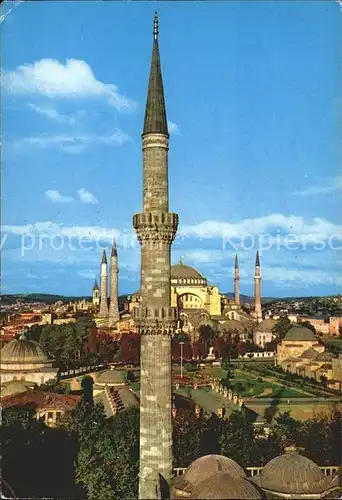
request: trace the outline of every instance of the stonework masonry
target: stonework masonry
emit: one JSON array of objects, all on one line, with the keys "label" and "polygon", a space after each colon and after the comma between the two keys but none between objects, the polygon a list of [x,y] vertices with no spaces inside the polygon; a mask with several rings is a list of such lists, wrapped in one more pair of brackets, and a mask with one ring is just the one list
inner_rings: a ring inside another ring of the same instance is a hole
[{"label": "stonework masonry", "polygon": [[160,475],[168,482],[172,474],[172,423],[171,335],[176,327],[176,310],[171,307],[170,280],[170,248],[178,227],[178,215],[169,212],[168,187],[168,135],[158,43],[158,20],[155,15],[154,24],[154,39],[149,84],[142,141],[143,157],[143,212],[133,216],[133,223],[141,248],[141,303],[134,309],[134,319],[141,337],[140,415],[140,454],[139,499],[160,498]]}]

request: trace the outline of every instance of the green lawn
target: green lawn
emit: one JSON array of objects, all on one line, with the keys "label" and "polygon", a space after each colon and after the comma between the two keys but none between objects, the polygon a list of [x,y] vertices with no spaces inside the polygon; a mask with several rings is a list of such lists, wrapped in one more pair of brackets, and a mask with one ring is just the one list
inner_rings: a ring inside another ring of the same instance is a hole
[{"label": "green lawn", "polygon": [[203,410],[206,413],[210,414],[214,412],[216,414],[218,408],[223,407],[226,409],[226,413],[230,414],[234,410],[238,409],[238,406],[230,403],[228,399],[217,393],[209,389],[200,388],[195,390],[189,387],[184,387],[176,391],[176,393],[182,395],[182,396],[192,400],[194,404],[198,404]]}]

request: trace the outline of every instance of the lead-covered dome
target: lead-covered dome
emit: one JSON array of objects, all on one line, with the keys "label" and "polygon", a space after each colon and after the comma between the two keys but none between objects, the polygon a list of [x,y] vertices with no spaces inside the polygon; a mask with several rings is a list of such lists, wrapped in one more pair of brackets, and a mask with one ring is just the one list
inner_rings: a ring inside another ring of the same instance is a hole
[{"label": "lead-covered dome", "polygon": [[15,380],[4,383],[1,387],[1,398],[9,396],[14,394],[26,392],[30,389],[29,388],[25,382],[16,380]]},{"label": "lead-covered dome", "polygon": [[38,343],[32,340],[30,340],[23,334],[17,339],[15,339],[6,344],[1,350],[0,356],[1,364],[12,364],[16,363],[21,364],[44,363],[50,360]]},{"label": "lead-covered dome", "polygon": [[269,318],[270,319],[265,319],[259,323],[258,324],[255,328],[255,331],[262,332],[271,332],[273,329],[276,323],[276,320]]},{"label": "lead-covered dome", "polygon": [[265,465],[260,474],[260,476],[256,476],[253,480],[261,489],[281,493],[296,495],[315,494],[324,492],[330,485],[331,479],[327,478],[317,464],[308,458],[299,454],[294,447],[288,447],[285,453],[273,459]]},{"label": "lead-covered dome", "polygon": [[111,370],[107,370],[101,373],[100,373],[96,380],[96,384],[98,385],[119,386],[125,385],[127,373],[125,371]]},{"label": "lead-covered dome", "polygon": [[284,338],[285,341],[291,340],[292,341],[317,341],[316,337],[313,332],[309,328],[301,326],[293,326],[286,334]]},{"label": "lead-covered dome", "polygon": [[193,490],[190,498],[195,499],[229,499],[227,500],[234,499],[238,500],[249,499],[261,499],[262,497],[257,488],[245,479],[239,477],[235,477],[226,472],[224,473],[220,472],[203,480],[199,483],[196,486]]},{"label": "lead-covered dome", "polygon": [[190,465],[182,476],[174,482],[174,486],[176,495],[181,492],[188,493],[192,493],[194,487],[204,480],[219,473],[228,473],[231,477],[243,479],[247,477],[242,467],[233,460],[224,456],[212,454],[200,457],[192,463]]},{"label": "lead-covered dome", "polygon": [[179,263],[171,266],[171,284],[178,285],[207,285],[207,280],[194,268],[190,266],[184,264],[181,259]]}]

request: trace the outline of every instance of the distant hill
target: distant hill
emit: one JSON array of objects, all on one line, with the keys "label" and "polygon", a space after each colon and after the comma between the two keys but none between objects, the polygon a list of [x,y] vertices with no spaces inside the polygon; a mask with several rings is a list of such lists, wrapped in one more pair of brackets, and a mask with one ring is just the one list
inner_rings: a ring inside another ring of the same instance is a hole
[{"label": "distant hill", "polygon": [[20,300],[21,301],[28,303],[40,302],[46,304],[51,304],[58,301],[62,301],[64,303],[71,301],[80,300],[87,299],[85,300],[90,300],[90,296],[81,296],[77,297],[73,296],[67,296],[50,294],[36,293],[28,294],[5,294],[0,297],[0,305],[10,305]]},{"label": "distant hill", "polygon": [[[249,296],[242,294],[240,294],[240,302],[243,303],[248,304],[252,304],[254,301],[254,297]],[[277,299],[270,297],[262,297],[262,301],[263,303],[272,301]],[[224,295],[228,298],[230,299],[234,299],[234,293],[230,292],[229,292],[222,294]]]}]

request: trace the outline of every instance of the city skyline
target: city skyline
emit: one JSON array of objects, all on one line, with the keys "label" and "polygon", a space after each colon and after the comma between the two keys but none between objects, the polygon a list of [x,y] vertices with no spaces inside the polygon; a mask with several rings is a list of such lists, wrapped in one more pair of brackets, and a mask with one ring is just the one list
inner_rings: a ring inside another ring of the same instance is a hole
[{"label": "city skyline", "polygon": [[[171,137],[169,170],[171,206],[180,216],[179,236],[175,242],[171,260],[176,263],[181,256],[224,292],[233,290],[234,255],[239,254],[242,294],[252,295],[255,253],[260,248],[264,296],[318,295],[339,293],[341,222],[338,208],[341,186],[338,169],[339,93],[339,35],[336,5],[309,1],[301,4],[268,2],[252,4],[230,2],[219,4],[158,4],[162,40],[161,53],[169,130]],[[151,43],[145,36],[156,4],[67,4],[21,4],[3,20],[3,39],[12,42],[4,45],[3,56],[3,293],[40,292],[87,296],[100,270],[101,248],[117,238],[120,273],[119,294],[134,292],[139,288],[140,274],[139,244],[134,240],[131,218],[141,207],[141,160],[140,146]],[[256,238],[264,233],[279,240],[279,249],[264,250]],[[293,232],[301,250],[287,249],[283,239]],[[51,245],[61,235],[68,241],[58,250]],[[79,238],[90,236],[94,240],[80,249]],[[324,250],[312,248],[320,241]]]}]

